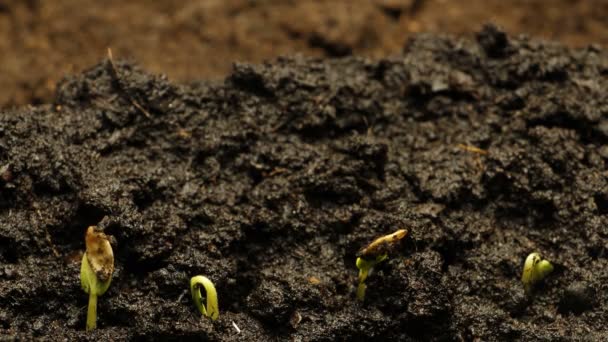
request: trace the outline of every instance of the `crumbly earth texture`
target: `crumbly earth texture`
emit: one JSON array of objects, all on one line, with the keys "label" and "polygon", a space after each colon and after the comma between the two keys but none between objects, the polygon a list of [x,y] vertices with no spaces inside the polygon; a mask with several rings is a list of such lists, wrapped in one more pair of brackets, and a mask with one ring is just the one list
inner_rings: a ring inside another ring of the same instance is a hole
[{"label": "crumbly earth texture", "polygon": [[206,0],[185,1],[165,0],[51,0],[5,0],[0,2],[0,108],[51,102],[56,84],[65,74],[79,72],[102,59],[108,47],[112,48],[116,56],[135,60],[150,72],[163,73],[176,82],[187,82],[199,79],[222,79],[229,73],[233,61],[261,62],[279,55],[300,53],[307,56],[330,57],[353,55],[379,58],[399,52],[408,37],[418,32],[435,32],[471,35],[489,20],[514,33],[523,33],[559,41],[573,47],[582,47],[591,43],[608,44],[608,0],[468,0],[464,1],[428,0]]},{"label": "crumbly earth texture", "polygon": [[[9,338],[67,340],[179,339],[235,341],[426,340],[510,340],[533,341],[607,340],[608,220],[608,52],[595,47],[574,50],[555,43],[510,36],[488,26],[472,40],[422,34],[409,42],[401,55],[379,61],[352,57],[334,60],[286,58],[262,65],[238,64],[224,82],[169,83],[166,78],[149,74],[129,63],[107,61],[59,83],[53,104],[2,111],[0,122],[0,335]],[[87,296],[78,285],[85,229],[95,224],[114,238],[115,269],[112,284],[98,302],[98,330],[85,333]],[[409,230],[401,245],[368,279],[365,303],[356,301],[356,252],[375,238],[399,229]],[[216,322],[200,317],[187,292],[190,277],[200,274],[209,277],[217,286],[221,316]],[[524,259],[535,250],[552,262],[556,269],[526,298],[520,279]]]}]

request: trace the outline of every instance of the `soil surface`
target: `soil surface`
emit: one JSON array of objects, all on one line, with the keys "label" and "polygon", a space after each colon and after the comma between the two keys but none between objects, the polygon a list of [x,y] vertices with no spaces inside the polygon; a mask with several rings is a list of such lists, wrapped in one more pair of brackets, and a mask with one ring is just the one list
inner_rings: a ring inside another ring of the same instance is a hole
[{"label": "soil surface", "polygon": [[582,47],[591,43],[608,44],[608,0],[469,0],[465,1],[431,0],[266,0],[262,1],[236,0],[177,1],[171,0],[105,0],[0,0],[0,107],[51,102],[55,86],[65,74],[78,72],[98,62],[106,53],[108,47],[112,47],[116,56],[133,59],[152,72],[167,74],[172,80],[183,82],[204,79],[222,79],[231,71],[233,61],[258,62],[281,55],[303,54],[307,56],[335,57],[353,54],[379,58],[400,52],[408,37],[416,32],[435,32],[471,35],[487,22],[494,22],[515,34],[523,33],[561,41],[571,46]]},{"label": "soil surface", "polygon": [[[123,61],[105,62],[58,84],[53,104],[2,111],[0,120],[0,335],[9,338],[63,340],[179,339],[236,341],[431,340],[510,340],[533,341],[607,340],[608,226],[608,52],[595,47],[572,49],[559,44],[511,36],[488,26],[472,40],[421,34],[407,44],[402,55],[378,60],[349,57],[335,60],[284,58],[265,64],[237,64],[224,82],[173,83]],[[114,237],[115,271],[111,287],[99,300],[98,330],[85,334],[87,296],[80,288],[79,271],[87,226],[97,225]],[[367,295],[363,304],[355,299],[357,275],[355,261],[358,250],[379,236],[403,228],[410,232],[387,261],[378,265],[367,281]],[[218,288],[221,317],[215,322],[200,317],[187,291],[190,277],[200,274],[208,276]],[[524,258],[536,250],[555,265],[556,269],[526,297],[520,279]]]}]

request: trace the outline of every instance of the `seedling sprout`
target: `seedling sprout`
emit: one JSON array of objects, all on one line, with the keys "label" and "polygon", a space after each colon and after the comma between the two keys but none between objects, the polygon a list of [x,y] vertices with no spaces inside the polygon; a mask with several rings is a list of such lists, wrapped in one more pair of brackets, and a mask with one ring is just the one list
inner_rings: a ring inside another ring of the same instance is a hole
[{"label": "seedling sprout", "polygon": [[374,266],[387,259],[390,251],[393,246],[407,235],[407,230],[402,229],[393,233],[378,238],[368,245],[360,250],[357,256],[356,265],[359,270],[358,285],[356,295],[359,301],[363,301],[365,297],[366,286],[365,281],[369,275]]},{"label": "seedling sprout", "polygon": [[81,285],[84,291],[89,294],[89,301],[87,315],[86,328],[87,332],[96,328],[97,312],[97,297],[102,295],[106,292],[110,285],[114,268],[114,258],[112,248],[106,235],[101,232],[97,232],[92,225],[87,230],[85,238],[86,250],[83,256],[81,266]]},{"label": "seedling sprout", "polygon": [[[191,292],[193,300],[196,306],[203,316],[209,317],[213,320],[217,320],[219,316],[219,308],[218,304],[217,293],[214,284],[205,276],[200,275],[191,278],[190,285]],[[202,304],[201,286],[205,288],[207,302],[206,306]]]},{"label": "seedling sprout", "polygon": [[526,259],[522,275],[522,281],[526,294],[530,294],[534,285],[545,278],[547,275],[553,271],[553,265],[549,261],[542,259],[539,253],[531,253]]}]

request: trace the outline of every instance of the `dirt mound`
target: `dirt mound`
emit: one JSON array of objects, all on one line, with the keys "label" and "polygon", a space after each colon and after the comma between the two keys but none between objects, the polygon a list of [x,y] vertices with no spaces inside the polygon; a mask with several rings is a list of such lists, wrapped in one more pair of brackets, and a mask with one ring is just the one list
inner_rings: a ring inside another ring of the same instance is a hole
[{"label": "dirt mound", "polygon": [[400,52],[407,38],[416,32],[437,32],[470,35],[487,22],[494,22],[513,33],[524,33],[560,41],[573,47],[581,47],[591,43],[608,44],[608,2],[601,0],[574,1],[570,0],[470,0],[466,1],[420,0],[265,1],[233,0],[176,1],[172,0],[132,0],[127,2],[120,0],[52,0],[0,1],[0,107],[47,103],[52,101],[55,86],[66,73],[77,73],[99,61],[110,46],[118,56],[135,60],[151,72],[164,73],[177,82],[185,82],[200,79],[223,79],[230,71],[234,61],[260,62],[280,55],[301,53],[307,56],[343,56],[352,54],[378,58]]},{"label": "dirt mound", "polygon": [[[593,340],[607,340],[605,321],[607,301],[602,291],[607,278],[608,146],[608,53],[595,48],[570,49],[558,44],[511,37],[489,26],[472,41],[423,34],[410,42],[402,55],[378,61],[352,57],[334,60],[286,58],[262,65],[237,64],[224,83],[175,84],[123,62],[103,63],[58,85],[54,104],[0,112],[0,335],[83,340],[87,298],[78,281],[86,226],[96,224],[115,237],[116,270],[111,288],[99,300],[98,328],[90,337],[105,340],[131,339],[296,340],[515,340],[553,340],[584,335]],[[365,304],[356,301],[356,252],[375,237],[403,227],[411,231],[398,251],[369,277]],[[214,281],[219,292],[220,318],[215,322],[200,317],[187,293],[189,277],[202,273]],[[556,266],[532,299],[525,297],[519,279],[524,257],[537,250]]]}]

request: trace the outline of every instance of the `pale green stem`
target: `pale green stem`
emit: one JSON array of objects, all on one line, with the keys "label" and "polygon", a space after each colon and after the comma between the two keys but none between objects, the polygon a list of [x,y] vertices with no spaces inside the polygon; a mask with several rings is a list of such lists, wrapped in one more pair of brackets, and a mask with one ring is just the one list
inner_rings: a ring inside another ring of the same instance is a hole
[{"label": "pale green stem", "polygon": [[362,282],[358,284],[356,295],[357,295],[357,299],[362,302],[362,300],[363,302],[365,297],[366,287],[367,287],[365,283]]},{"label": "pale green stem", "polygon": [[364,282],[367,277],[369,272],[369,268],[361,268],[359,274],[359,282],[356,293],[358,300],[363,301],[365,296],[366,286]]},{"label": "pale green stem", "polygon": [[89,301],[87,315],[86,329],[87,331],[94,330],[96,327],[97,311],[97,295],[91,293],[89,296]]}]

